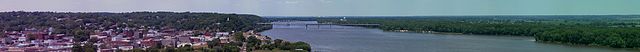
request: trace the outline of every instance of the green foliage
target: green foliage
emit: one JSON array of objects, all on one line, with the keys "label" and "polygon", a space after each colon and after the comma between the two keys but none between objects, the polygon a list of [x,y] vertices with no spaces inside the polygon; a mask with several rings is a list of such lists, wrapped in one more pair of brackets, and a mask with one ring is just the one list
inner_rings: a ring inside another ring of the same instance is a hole
[{"label": "green foliage", "polygon": [[258,39],[254,36],[250,36],[249,38],[248,36],[246,43],[247,41],[247,45],[246,46],[250,49],[248,50],[259,49],[259,44],[260,46],[262,41],[259,39]]},{"label": "green foliage", "polygon": [[246,41],[246,37],[245,39],[244,34],[243,36],[241,32],[236,32],[238,33],[233,33],[232,37],[233,35],[233,37],[236,41],[245,42]]},{"label": "green foliage", "polygon": [[139,48],[135,48],[130,51],[131,52],[145,52],[145,51]]},{"label": "green foliage", "polygon": [[89,39],[90,33],[89,34],[90,31],[78,29],[74,29],[74,31],[73,29],[71,35],[73,35],[74,39],[75,37],[74,41],[87,41]]},{"label": "green foliage", "polygon": [[240,50],[238,47],[234,46],[224,46],[222,50],[219,52],[239,52]]},{"label": "green foliage", "polygon": [[3,36],[1,37],[5,36],[5,33],[7,32],[0,32],[0,36]]},{"label": "green foliage", "polygon": [[636,48],[640,47],[640,45],[638,45],[640,39],[640,35],[638,35],[640,32],[639,30],[634,30],[639,28],[634,28],[630,29],[626,28],[571,28],[569,29],[562,29],[552,30],[539,35],[535,36],[537,40],[542,41],[550,41],[565,42],[569,42],[579,44],[584,44],[597,45],[613,47],[618,48]]},{"label": "green foliage", "polygon": [[255,36],[251,36],[247,38],[247,43],[250,45],[259,45],[261,42],[261,40],[256,38]]},{"label": "green foliage", "polygon": [[189,45],[186,46],[177,48],[177,51],[182,52],[191,52],[196,51]]},{"label": "green foliage", "polygon": [[93,43],[86,43],[88,44],[84,44],[84,46],[81,46],[81,44],[74,44],[74,47],[72,47],[72,51],[75,52],[96,52],[97,51],[97,47],[93,45],[91,44]]},{"label": "green foliage", "polygon": [[218,42],[219,44],[220,42],[220,40],[219,39],[215,39],[211,41],[207,41],[207,44],[209,48],[213,48],[215,46],[219,46]]},{"label": "green foliage", "polygon": [[310,45],[308,43],[302,42],[294,42],[296,43],[292,43],[291,45],[284,46],[286,47],[294,49],[302,49],[307,51],[311,51]]},{"label": "green foliage", "polygon": [[158,48],[149,48],[144,51],[146,52],[160,52],[160,49]]},{"label": "green foliage", "polygon": [[290,42],[286,42],[280,39],[276,39],[273,44],[263,45],[259,47],[263,48],[265,50],[275,50],[273,49],[280,50],[291,50],[302,49],[304,51],[311,51],[311,47],[308,43],[302,42],[296,42],[292,43]]}]

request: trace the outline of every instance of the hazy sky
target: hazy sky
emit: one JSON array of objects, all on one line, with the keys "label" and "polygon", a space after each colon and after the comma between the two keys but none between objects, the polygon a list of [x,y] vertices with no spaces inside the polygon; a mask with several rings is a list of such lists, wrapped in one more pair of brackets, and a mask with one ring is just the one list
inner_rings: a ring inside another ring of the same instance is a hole
[{"label": "hazy sky", "polygon": [[600,15],[613,14],[640,14],[640,0],[0,0],[0,11],[51,11],[74,12],[120,12],[143,11],[183,11],[206,12],[236,13],[255,14],[263,16],[412,16],[435,15],[587,15],[596,14]]}]

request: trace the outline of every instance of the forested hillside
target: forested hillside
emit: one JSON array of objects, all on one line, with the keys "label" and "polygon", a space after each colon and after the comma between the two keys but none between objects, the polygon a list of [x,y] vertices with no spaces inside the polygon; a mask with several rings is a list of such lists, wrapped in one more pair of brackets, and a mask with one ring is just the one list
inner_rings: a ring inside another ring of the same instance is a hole
[{"label": "forested hillside", "polygon": [[[78,28],[87,29],[98,29],[103,27],[106,29],[113,28],[109,26],[118,26],[139,27],[158,28],[167,27],[180,29],[185,30],[194,30],[217,29],[222,29],[219,31],[231,31],[235,29],[245,31],[259,26],[255,26],[255,23],[261,22],[265,22],[260,17],[255,15],[241,14],[232,14],[210,13],[196,13],[184,12],[180,13],[170,12],[142,12],[120,13],[71,13],[49,12],[2,12],[0,15],[0,20],[1,24],[0,29],[5,30],[21,30],[24,28],[47,28],[52,27],[56,29],[65,30],[69,30]],[[63,33],[67,31],[62,31],[58,33]]]}]

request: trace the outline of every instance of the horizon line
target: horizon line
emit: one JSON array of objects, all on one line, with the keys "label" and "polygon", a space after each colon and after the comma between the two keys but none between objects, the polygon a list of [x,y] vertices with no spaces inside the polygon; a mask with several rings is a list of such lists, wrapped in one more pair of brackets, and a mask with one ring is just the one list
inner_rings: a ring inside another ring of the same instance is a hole
[{"label": "horizon line", "polygon": [[[628,15],[640,15],[640,14],[518,14],[514,15],[510,14],[507,14],[503,15],[375,15],[380,17],[391,16],[397,17],[400,16],[409,16],[407,17],[416,16],[581,16],[579,15],[588,16],[597,16],[614,15],[623,15],[621,16]],[[352,16],[344,15],[336,15],[334,16],[264,16],[267,17],[353,17],[366,16],[368,15],[350,15]]]},{"label": "horizon line", "polygon": [[146,12],[150,12],[159,13],[163,12],[180,13],[208,13],[227,14],[245,14],[261,16],[268,17],[335,17],[354,16],[378,16],[382,17],[387,16],[565,16],[584,15],[640,15],[640,14],[469,14],[461,15],[451,14],[447,14],[425,15],[327,15],[321,16],[303,15],[261,15],[253,13],[245,13],[227,12],[223,12],[205,11],[167,11],[159,10],[157,11],[0,11],[0,13],[13,12],[43,12],[62,13],[127,13]]}]

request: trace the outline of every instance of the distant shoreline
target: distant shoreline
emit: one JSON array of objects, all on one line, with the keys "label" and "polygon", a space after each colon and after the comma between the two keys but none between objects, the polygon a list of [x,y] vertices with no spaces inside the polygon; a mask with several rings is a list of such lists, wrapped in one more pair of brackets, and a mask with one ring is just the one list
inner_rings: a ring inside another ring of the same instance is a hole
[{"label": "distant shoreline", "polygon": [[354,18],[358,18],[365,17],[369,18],[382,17],[442,17],[459,16],[640,16],[640,14],[599,14],[587,15],[583,15],[579,14],[581,15],[421,15],[405,16],[263,16],[261,17],[272,18],[285,18],[300,17],[302,18],[307,17],[311,17],[328,18],[341,17]]}]

